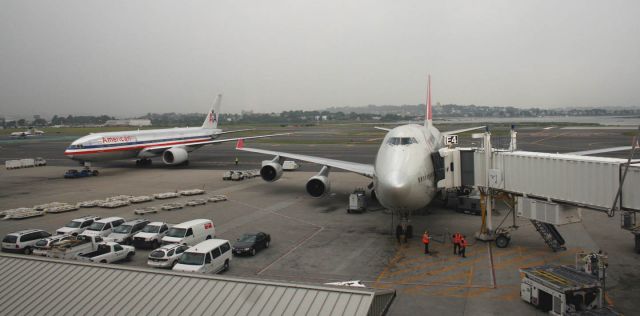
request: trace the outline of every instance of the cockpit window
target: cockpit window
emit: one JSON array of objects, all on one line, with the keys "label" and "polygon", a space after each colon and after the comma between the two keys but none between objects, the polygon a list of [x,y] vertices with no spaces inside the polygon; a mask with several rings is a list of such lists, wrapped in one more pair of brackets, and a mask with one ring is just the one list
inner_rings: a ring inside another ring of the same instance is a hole
[{"label": "cockpit window", "polygon": [[390,137],[387,142],[388,144],[393,146],[396,145],[408,145],[418,143],[416,139],[413,137]]}]

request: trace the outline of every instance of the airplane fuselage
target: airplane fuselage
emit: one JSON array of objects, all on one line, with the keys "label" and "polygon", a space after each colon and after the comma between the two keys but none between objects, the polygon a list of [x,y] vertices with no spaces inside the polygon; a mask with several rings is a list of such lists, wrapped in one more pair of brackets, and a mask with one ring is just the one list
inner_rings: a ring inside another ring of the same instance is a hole
[{"label": "airplane fuselage", "polygon": [[74,141],[64,152],[65,156],[75,160],[88,162],[144,158],[149,158],[160,155],[155,152],[145,150],[158,146],[165,146],[170,145],[178,147],[183,145],[187,151],[192,151],[198,147],[186,146],[187,144],[215,139],[219,135],[220,129],[209,129],[197,127],[195,128],[178,128],[113,132],[91,134],[80,138]]},{"label": "airplane fuselage", "polygon": [[437,193],[433,163],[431,159],[431,154],[443,146],[439,130],[432,126],[427,127],[422,125],[410,124],[397,127],[388,132],[379,148],[374,166],[375,170],[374,185],[377,198],[384,207],[398,212],[405,213],[424,208],[430,203]]}]

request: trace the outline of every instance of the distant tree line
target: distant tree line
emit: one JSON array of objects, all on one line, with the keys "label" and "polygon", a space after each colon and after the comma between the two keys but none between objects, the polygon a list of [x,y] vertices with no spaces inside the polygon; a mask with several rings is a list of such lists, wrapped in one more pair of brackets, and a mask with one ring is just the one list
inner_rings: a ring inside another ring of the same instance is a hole
[{"label": "distant tree line", "polygon": [[[425,104],[396,106],[388,105],[372,105],[361,107],[334,107],[319,111],[284,111],[280,113],[255,113],[251,111],[244,111],[239,114],[220,114],[219,120],[224,124],[245,123],[296,124],[313,124],[323,121],[376,121],[389,122],[405,120],[418,120],[424,118]],[[551,109],[486,106],[446,104],[433,106],[434,116],[439,117],[534,117],[557,116],[640,116],[640,108],[581,108]],[[0,118],[0,122],[6,127],[23,127],[32,126],[41,127],[51,125],[81,126],[86,125],[103,125],[107,121],[115,118],[107,115],[95,116],[61,116],[55,115],[49,122],[37,116],[33,121],[22,119],[15,121],[5,121]],[[150,113],[137,118],[150,120],[153,126],[201,126],[205,117],[203,113],[188,113],[184,114],[171,112],[173,113]]]},{"label": "distant tree line", "polygon": [[[549,109],[533,108],[519,108],[511,106],[502,107],[496,106],[487,106],[465,105],[446,104],[433,106],[434,115],[440,117],[531,117],[554,116],[619,116],[640,115],[640,108],[568,108],[564,109],[558,108]],[[328,109],[331,112],[335,112],[347,110],[360,114],[373,114],[381,116],[392,114],[404,117],[424,116],[425,108],[424,104],[416,105],[403,105],[399,106],[387,105],[371,105],[360,107],[332,107]]]},{"label": "distant tree line", "polygon": [[[63,116],[54,115],[51,120],[50,125],[101,125],[105,123],[109,120],[115,119],[114,117],[105,115],[97,116],[75,116],[69,115],[65,117]],[[34,122],[34,125],[39,126],[43,125],[36,125]]]}]

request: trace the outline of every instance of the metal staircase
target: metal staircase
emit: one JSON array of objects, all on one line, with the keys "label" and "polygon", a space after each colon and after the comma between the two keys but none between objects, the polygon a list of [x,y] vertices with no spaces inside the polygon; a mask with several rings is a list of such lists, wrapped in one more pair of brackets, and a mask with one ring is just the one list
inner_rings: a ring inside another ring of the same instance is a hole
[{"label": "metal staircase", "polygon": [[559,250],[566,250],[566,246],[564,248],[565,240],[557,230],[554,225],[542,222],[535,220],[531,220],[533,225],[540,234],[543,239],[548,246],[555,252]]}]

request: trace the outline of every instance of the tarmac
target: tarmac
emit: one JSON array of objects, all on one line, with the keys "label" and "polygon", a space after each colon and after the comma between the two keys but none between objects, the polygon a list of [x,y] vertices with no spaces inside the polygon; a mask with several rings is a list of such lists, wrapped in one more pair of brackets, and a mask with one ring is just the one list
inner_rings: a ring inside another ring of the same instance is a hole
[{"label": "tarmac", "polygon": [[[411,218],[416,232],[428,230],[432,236],[431,255],[424,255],[419,237],[399,244],[392,233],[398,220],[391,213],[373,202],[365,214],[349,214],[345,211],[349,195],[354,188],[367,186],[371,180],[354,174],[336,171],[331,172],[332,194],[322,199],[313,199],[305,193],[304,184],[320,167],[302,163],[302,170],[286,173],[275,183],[266,183],[257,178],[234,182],[221,180],[225,169],[254,169],[267,157],[234,151],[232,144],[204,147],[192,153],[190,166],[168,167],[156,159],[152,167],[140,168],[128,161],[97,164],[101,176],[78,179],[62,179],[63,171],[76,164],[60,155],[69,140],[34,140],[0,142],[2,159],[43,156],[51,162],[45,167],[0,171],[0,209],[31,206],[55,201],[76,202],[123,194],[142,195],[202,187],[208,195],[226,194],[229,201],[140,216],[134,215],[132,206],[115,209],[89,208],[66,213],[50,214],[29,219],[0,221],[0,235],[33,227],[53,231],[73,219],[84,215],[119,216],[129,219],[138,218],[175,223],[197,218],[213,218],[217,237],[233,241],[245,232],[263,231],[272,235],[271,247],[252,257],[234,257],[227,275],[254,278],[319,284],[338,281],[360,280],[369,287],[396,289],[397,294],[388,315],[491,315],[502,314],[545,315],[520,299],[520,268],[550,263],[574,265],[577,252],[604,250],[609,256],[606,299],[615,309],[628,315],[635,314],[640,306],[640,272],[637,268],[640,255],[633,252],[633,235],[621,229],[619,217],[609,218],[600,212],[584,211],[582,223],[558,227],[567,242],[567,251],[552,252],[529,222],[519,219],[509,247],[501,249],[490,243],[472,241],[465,259],[454,255],[448,237],[455,231],[471,236],[480,228],[480,217],[454,212],[436,202]],[[616,130],[586,130],[539,129],[522,131],[518,136],[521,149],[564,152],[627,145],[631,138]],[[374,140],[371,145],[345,144],[302,145],[298,144],[255,144],[256,147],[369,163],[373,162],[378,145]],[[133,261],[118,264],[146,267],[147,250],[137,250]],[[494,216],[494,227],[507,215],[503,213]],[[157,206],[165,201],[152,201],[139,206]],[[232,163],[236,155],[240,160],[238,167]],[[176,199],[185,203],[194,196]]]}]

